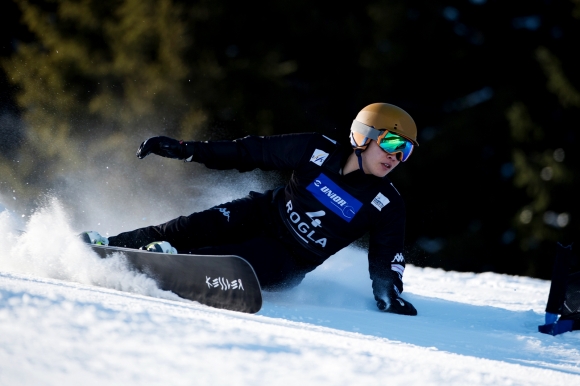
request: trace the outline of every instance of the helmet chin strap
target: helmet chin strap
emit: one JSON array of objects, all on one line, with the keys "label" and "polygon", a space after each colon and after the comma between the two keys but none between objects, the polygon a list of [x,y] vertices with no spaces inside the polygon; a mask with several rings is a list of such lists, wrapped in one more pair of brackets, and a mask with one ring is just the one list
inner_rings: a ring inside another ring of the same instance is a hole
[{"label": "helmet chin strap", "polygon": [[359,149],[357,149],[356,148],[355,153],[357,157],[360,170],[364,173],[365,173],[362,163],[362,158],[361,154],[363,150]]}]

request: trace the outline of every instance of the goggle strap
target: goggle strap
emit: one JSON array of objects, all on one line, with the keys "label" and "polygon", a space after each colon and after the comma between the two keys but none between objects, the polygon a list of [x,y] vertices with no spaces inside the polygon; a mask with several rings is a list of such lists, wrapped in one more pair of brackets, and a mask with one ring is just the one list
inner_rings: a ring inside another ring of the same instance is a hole
[{"label": "goggle strap", "polygon": [[351,131],[356,132],[365,136],[366,137],[376,141],[379,137],[381,133],[382,132],[370,126],[368,126],[356,120],[354,120],[352,125],[351,127]]},{"label": "goggle strap", "polygon": [[365,137],[364,138],[361,142],[361,144],[358,144],[353,132],[351,132],[350,135],[350,141],[352,146],[356,148],[357,147],[365,146],[365,144],[369,145],[368,144],[367,142],[372,139]]}]

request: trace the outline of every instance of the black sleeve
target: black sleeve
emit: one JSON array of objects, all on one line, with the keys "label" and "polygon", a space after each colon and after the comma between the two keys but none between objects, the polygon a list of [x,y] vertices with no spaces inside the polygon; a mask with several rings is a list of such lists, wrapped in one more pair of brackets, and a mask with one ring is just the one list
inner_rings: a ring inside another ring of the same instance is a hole
[{"label": "black sleeve", "polygon": [[303,161],[305,152],[309,143],[318,134],[307,133],[305,134],[290,134],[270,136],[249,136],[231,141],[188,142],[186,146],[193,146],[193,152],[192,161],[205,164],[208,168],[221,170],[230,169],[236,169],[242,172],[248,171],[258,168],[262,170],[293,170],[298,168]]},{"label": "black sleeve", "polygon": [[396,296],[403,292],[403,284],[402,279],[405,266],[405,261],[403,253],[404,241],[405,215],[405,209],[403,201],[399,200],[398,205],[393,205],[390,210],[382,215],[380,221],[370,230],[369,251],[368,256],[370,277],[372,281],[373,292],[377,302],[383,301],[387,303]]}]

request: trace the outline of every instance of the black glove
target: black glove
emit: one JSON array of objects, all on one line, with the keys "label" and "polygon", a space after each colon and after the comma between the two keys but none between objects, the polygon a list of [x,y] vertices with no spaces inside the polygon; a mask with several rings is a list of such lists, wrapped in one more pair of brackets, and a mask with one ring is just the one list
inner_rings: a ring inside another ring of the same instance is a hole
[{"label": "black glove", "polygon": [[391,299],[390,304],[388,308],[386,302],[383,300],[378,300],[377,303],[378,308],[382,311],[397,314],[413,316],[417,315],[417,311],[413,305],[409,302],[405,300],[398,296]]},{"label": "black glove", "polygon": [[164,136],[155,136],[157,137],[152,137],[144,141],[140,146],[136,154],[138,158],[142,159],[151,153],[164,157],[183,160],[192,156],[192,146],[187,146],[187,142],[180,141]]}]

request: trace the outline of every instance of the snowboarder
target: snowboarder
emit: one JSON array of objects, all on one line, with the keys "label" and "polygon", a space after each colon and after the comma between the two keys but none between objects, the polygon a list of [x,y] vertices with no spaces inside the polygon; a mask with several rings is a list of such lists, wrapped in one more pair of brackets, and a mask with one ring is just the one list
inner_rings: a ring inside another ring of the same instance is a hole
[{"label": "snowboarder", "polygon": [[187,216],[181,216],[160,225],[145,227],[106,238],[93,231],[83,233],[83,238],[89,243],[131,248],[138,248],[167,253],[187,253],[205,255],[239,255],[252,265],[264,290],[289,289],[299,284],[306,275],[334,254],[369,232],[368,262],[374,296],[380,311],[416,316],[416,309],[399,295],[403,292],[405,207],[402,198],[387,176],[400,163],[408,159],[417,143],[417,127],[411,116],[401,108],[388,103],[374,103],[363,108],[352,122],[349,147],[321,134],[309,133],[266,136],[249,136],[232,141],[186,142],[163,136],[150,137],[140,145],[137,155],[141,160],[152,153],[164,157],[200,163],[211,169],[236,169],[243,172],[255,169],[293,171],[292,176],[285,186],[261,193],[251,191],[248,196]]}]

